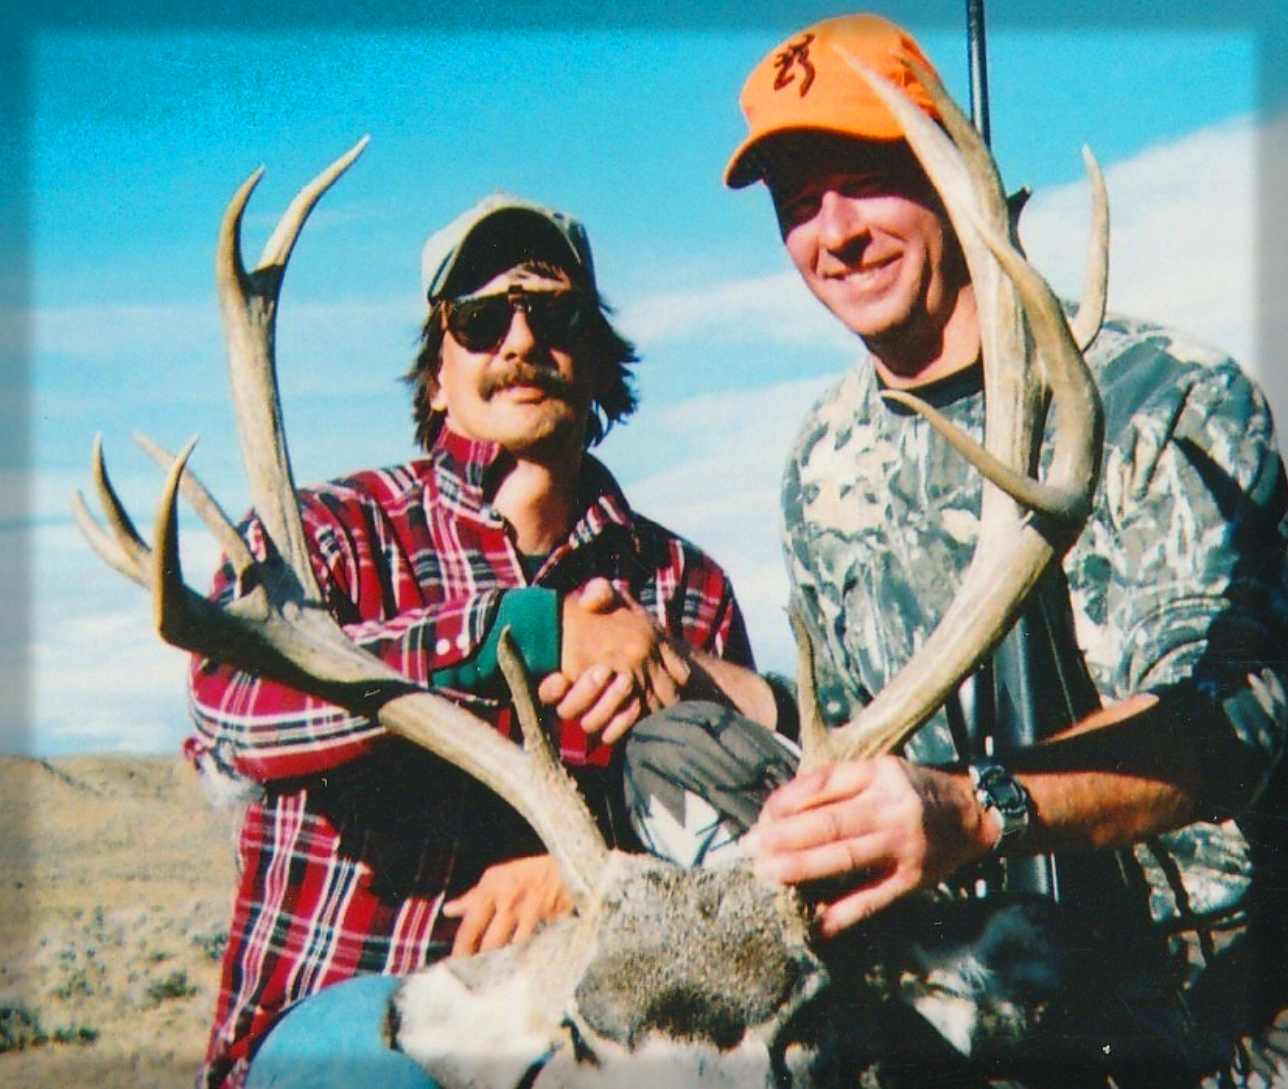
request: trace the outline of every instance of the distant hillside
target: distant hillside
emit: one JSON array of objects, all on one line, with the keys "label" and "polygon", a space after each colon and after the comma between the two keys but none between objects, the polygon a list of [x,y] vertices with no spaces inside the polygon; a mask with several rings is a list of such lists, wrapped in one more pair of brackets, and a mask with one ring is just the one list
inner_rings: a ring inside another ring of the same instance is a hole
[{"label": "distant hillside", "polygon": [[214,810],[206,801],[196,774],[177,758],[111,756],[37,760],[0,756],[0,1083],[11,1089],[150,1089],[190,1086],[202,1055],[217,988],[218,958],[226,941],[233,886],[233,812]]}]

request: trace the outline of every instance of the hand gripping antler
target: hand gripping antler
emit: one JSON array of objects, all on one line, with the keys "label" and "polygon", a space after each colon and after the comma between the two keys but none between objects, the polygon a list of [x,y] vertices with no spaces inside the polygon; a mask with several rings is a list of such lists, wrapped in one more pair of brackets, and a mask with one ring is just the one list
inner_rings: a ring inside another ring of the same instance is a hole
[{"label": "hand gripping antler", "polygon": [[[1107,271],[1107,209],[1102,178],[1088,152],[1095,207],[1087,286],[1075,334],[1050,288],[1023,258],[1011,230],[1005,195],[993,158],[972,125],[925,66],[913,65],[915,75],[929,91],[944,120],[946,133],[893,85],[842,51],[900,121],[910,145],[942,200],[962,246],[976,293],[984,364],[985,433],[982,447],[917,398],[903,392],[886,394],[923,414],[985,476],[977,549],[954,600],[924,644],[854,721],[809,745],[804,764],[892,751],[920,727],[1005,636],[1048,564],[1071,546],[1089,513],[1098,476],[1103,433],[1103,410],[1080,350],[1096,336],[1103,313]],[[1036,479],[1048,406],[1055,414],[1053,449],[1045,479]]]},{"label": "hand gripping antler", "polygon": [[[274,358],[275,317],[284,270],[301,228],[318,199],[363,151],[366,137],[297,194],[269,240],[255,270],[246,272],[239,252],[242,211],[262,172],[258,171],[237,191],[224,217],[217,250],[216,272],[239,434],[255,507],[268,539],[266,560],[257,561],[229,518],[186,466],[192,443],[176,458],[143,438],[139,443],[169,470],[156,521],[154,549],[137,532],[107,477],[99,441],[94,444],[94,478],[110,533],[93,518],[79,494],[72,501],[77,520],[91,545],[111,566],[152,592],[158,631],[172,645],[243,670],[260,674],[378,720],[384,727],[427,748],[498,793],[528,820],[556,859],[573,898],[583,903],[600,881],[608,850],[591,814],[559,762],[542,727],[518,654],[506,631],[498,653],[514,695],[526,743],[522,749],[456,705],[421,688],[351,642],[324,607],[312,567],[287,453]],[[237,595],[227,606],[218,606],[184,585],[179,559],[177,492],[181,491],[216,537],[236,573]]]}]

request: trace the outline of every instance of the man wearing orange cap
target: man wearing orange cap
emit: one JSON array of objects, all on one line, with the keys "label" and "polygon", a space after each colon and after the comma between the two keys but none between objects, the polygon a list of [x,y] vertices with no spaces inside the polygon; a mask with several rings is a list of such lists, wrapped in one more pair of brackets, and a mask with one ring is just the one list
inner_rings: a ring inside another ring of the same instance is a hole
[{"label": "man wearing orange cap", "polygon": [[[1094,688],[1090,705],[1112,708],[1070,717],[1037,695],[1029,700],[1039,744],[995,732],[981,709],[952,700],[894,756],[849,761],[801,776],[770,795],[751,840],[761,874],[790,884],[829,888],[819,916],[822,933],[834,936],[920,890],[947,883],[970,888],[981,864],[1019,871],[1020,860],[1056,851],[1056,874],[1091,873],[1105,860],[1124,896],[1082,876],[1059,889],[1069,911],[1140,910],[1166,961],[1158,977],[1178,985],[1191,1031],[1180,1039],[1128,1031],[1144,1061],[1112,1070],[1121,1085],[1156,1071],[1150,1084],[1288,1085],[1287,1017],[1275,1016],[1288,1005],[1281,876],[1282,755],[1288,733],[1288,572],[1288,487],[1265,400],[1234,363],[1155,326],[1112,317],[1086,356],[1106,407],[1104,470],[1088,527],[1063,561],[1076,632]],[[844,724],[890,680],[941,617],[976,546],[979,478],[920,417],[882,399],[883,389],[913,389],[970,434],[982,433],[981,341],[976,292],[948,217],[892,115],[845,58],[846,53],[899,85],[924,114],[940,117],[906,60],[930,64],[909,34],[875,15],[829,19],[789,37],[754,68],[740,97],[749,132],[726,169],[730,188],[766,183],[788,255],[811,291],[868,350],[806,418],[786,472],[783,498],[793,603],[816,644],[816,686],[826,719]],[[1134,937],[1117,931],[1095,969],[1134,950]]]}]

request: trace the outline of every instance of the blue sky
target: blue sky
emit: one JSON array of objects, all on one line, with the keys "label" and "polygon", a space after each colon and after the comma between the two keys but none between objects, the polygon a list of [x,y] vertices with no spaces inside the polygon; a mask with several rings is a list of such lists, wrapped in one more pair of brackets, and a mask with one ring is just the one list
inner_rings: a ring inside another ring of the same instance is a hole
[{"label": "blue sky", "polygon": [[[491,189],[506,189],[575,212],[589,225],[603,290],[641,351],[641,412],[602,448],[640,508],[694,536],[734,573],[763,665],[790,667],[774,497],[785,448],[804,409],[860,350],[806,295],[789,271],[762,191],[727,192],[720,171],[743,130],[735,95],[751,65],[788,34],[843,7],[797,2],[694,6],[532,4],[505,12],[468,3],[443,14],[429,5],[280,6],[275,17],[238,3],[188,8],[157,3],[54,6],[42,16],[7,16],[5,115],[14,138],[3,150],[4,420],[0,536],[14,563],[1,586],[11,622],[0,636],[0,752],[173,751],[186,729],[181,656],[156,642],[145,597],[99,564],[73,531],[66,496],[87,484],[90,443],[97,432],[139,523],[148,524],[161,478],[128,439],[138,429],[173,447],[200,432],[194,466],[233,511],[246,504],[227,401],[210,263],[217,223],[229,195],[258,164],[268,167],[246,223],[246,250],[252,258],[292,192],[364,133],[372,144],[311,218],[286,279],[277,353],[298,480],[305,482],[412,454],[402,373],[410,359],[420,316],[419,251],[426,235]],[[993,0],[987,9],[993,145],[1009,184],[1035,189],[1024,232],[1035,261],[1060,289],[1077,293],[1086,216],[1079,147],[1087,142],[1108,168],[1115,227],[1111,303],[1178,324],[1236,353],[1259,376],[1288,419],[1288,381],[1277,367],[1285,322],[1261,301],[1284,285],[1272,242],[1284,233],[1272,196],[1284,177],[1288,66],[1276,3],[1234,4],[1199,21],[1181,4],[1061,4]],[[967,95],[964,1],[880,7],[915,33],[959,98]],[[215,559],[200,526],[188,525],[184,543],[193,583],[204,584]]]}]

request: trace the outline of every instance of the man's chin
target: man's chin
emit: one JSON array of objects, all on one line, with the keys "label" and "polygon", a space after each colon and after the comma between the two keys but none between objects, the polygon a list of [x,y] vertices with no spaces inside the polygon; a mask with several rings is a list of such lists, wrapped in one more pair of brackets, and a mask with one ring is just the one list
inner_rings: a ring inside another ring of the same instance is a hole
[{"label": "man's chin", "polygon": [[552,420],[543,420],[538,425],[514,429],[499,439],[500,445],[512,455],[527,460],[548,461],[567,454],[570,450],[581,451],[583,430],[574,419],[560,418]]},{"label": "man's chin", "polygon": [[906,323],[908,316],[907,309],[894,299],[856,299],[848,297],[840,297],[832,300],[823,300],[830,311],[851,332],[863,339],[880,339],[896,333]]}]

